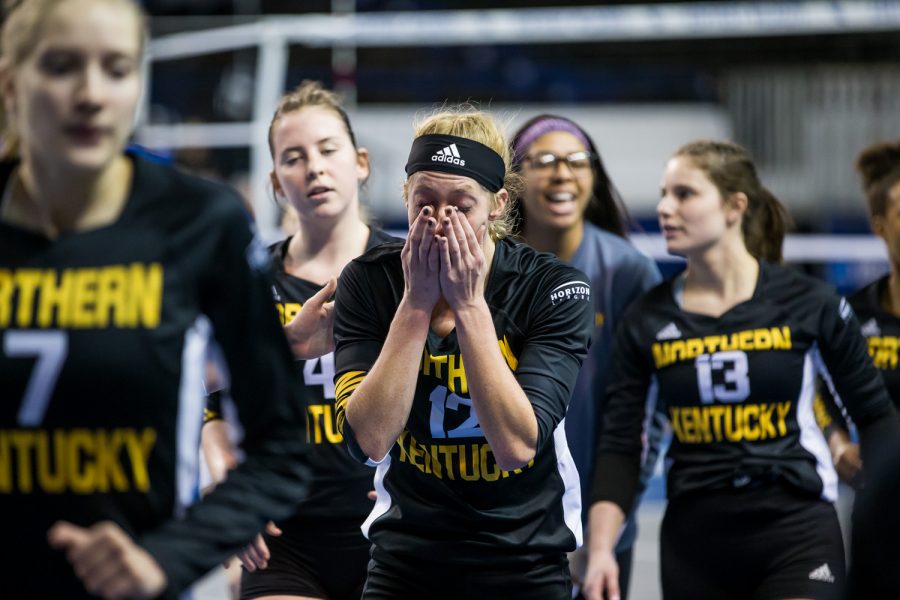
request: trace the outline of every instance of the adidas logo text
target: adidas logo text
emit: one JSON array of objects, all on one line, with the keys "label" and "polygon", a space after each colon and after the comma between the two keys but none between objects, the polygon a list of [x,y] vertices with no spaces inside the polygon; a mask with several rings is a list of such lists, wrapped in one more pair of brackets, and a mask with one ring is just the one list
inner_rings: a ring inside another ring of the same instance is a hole
[{"label": "adidas logo text", "polygon": [[431,158],[432,161],[437,162],[443,162],[453,164],[460,166],[465,166],[465,160],[461,158],[459,152],[455,143],[444,148],[440,151],[434,154]]}]

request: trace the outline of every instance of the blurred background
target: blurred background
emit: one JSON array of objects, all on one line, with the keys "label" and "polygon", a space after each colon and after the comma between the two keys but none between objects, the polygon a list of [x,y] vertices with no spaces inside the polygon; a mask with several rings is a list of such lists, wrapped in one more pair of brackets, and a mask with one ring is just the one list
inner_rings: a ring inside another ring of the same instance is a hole
[{"label": "blurred background", "polygon": [[[251,202],[262,234],[270,242],[282,234],[278,228],[280,213],[267,182],[271,161],[266,141],[267,127],[279,96],[305,79],[317,79],[344,95],[357,138],[372,154],[373,172],[363,195],[369,213],[383,225],[401,233],[407,226],[400,191],[415,118],[447,102],[472,101],[500,115],[513,128],[537,113],[554,112],[574,119],[592,135],[635,221],[632,240],[670,273],[679,267],[659,239],[654,211],[663,164],[677,147],[697,137],[727,138],[746,146],[754,156],[764,181],[789,208],[796,223],[785,249],[788,260],[850,292],[888,270],[883,244],[869,233],[866,210],[853,164],[858,151],[874,141],[900,138],[900,1],[639,2],[626,0],[604,2],[359,0],[144,0],[143,5],[152,14],[149,83],[135,141],[160,156],[202,174],[230,181]],[[657,534],[663,494],[660,478],[656,478],[641,513],[642,533],[636,551],[633,600],[657,599]]]},{"label": "blurred background", "polygon": [[372,153],[373,171],[363,196],[371,214],[388,228],[405,229],[405,215],[399,193],[415,118],[446,102],[474,101],[508,119],[510,129],[538,112],[556,112],[577,120],[597,141],[605,163],[639,226],[635,244],[668,265],[663,246],[655,236],[654,210],[660,174],[666,158],[681,144],[700,137],[730,138],[750,148],[765,182],[791,209],[797,234],[835,234],[843,237],[791,237],[786,256],[828,279],[842,290],[855,289],[887,269],[882,244],[872,238],[852,161],[865,144],[900,136],[900,1],[684,2],[552,2],[548,1],[284,0],[144,0],[152,17],[149,88],[135,141],[191,169],[230,181],[252,201],[263,236],[276,239],[279,211],[266,184],[270,164],[265,131],[280,94],[307,78],[318,79],[344,95],[359,142]]}]

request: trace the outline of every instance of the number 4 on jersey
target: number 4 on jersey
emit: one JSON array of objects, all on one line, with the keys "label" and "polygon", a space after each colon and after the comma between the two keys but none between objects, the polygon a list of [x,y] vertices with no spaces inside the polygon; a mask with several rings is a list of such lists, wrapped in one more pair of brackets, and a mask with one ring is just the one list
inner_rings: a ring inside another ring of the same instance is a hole
[{"label": "number 4 on jersey", "polygon": [[303,369],[304,382],[308,386],[320,385],[323,389],[323,399],[335,399],[334,372],[334,357],[333,352],[317,358],[306,360]]}]

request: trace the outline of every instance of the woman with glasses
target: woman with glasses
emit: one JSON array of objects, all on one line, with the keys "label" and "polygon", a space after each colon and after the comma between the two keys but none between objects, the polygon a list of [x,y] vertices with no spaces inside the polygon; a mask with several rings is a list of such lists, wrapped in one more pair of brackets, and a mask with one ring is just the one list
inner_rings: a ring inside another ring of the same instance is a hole
[{"label": "woman with glasses", "polygon": [[[525,190],[519,205],[518,234],[530,245],[538,250],[552,253],[586,274],[592,287],[595,318],[592,344],[577,381],[566,418],[566,432],[572,454],[580,476],[583,501],[581,506],[586,507],[603,404],[607,373],[613,351],[613,335],[621,314],[632,301],[659,282],[660,274],[654,262],[637,251],[624,237],[627,218],[618,192],[609,177],[592,140],[584,130],[569,119],[552,115],[540,115],[525,123],[515,135],[513,143],[515,164],[525,180]],[[617,559],[620,566],[622,589],[626,591],[630,570],[631,549],[636,535],[635,519],[630,519],[617,547]],[[579,574],[577,557],[573,557],[572,572],[577,581]],[[648,460],[648,475],[654,461]]]}]

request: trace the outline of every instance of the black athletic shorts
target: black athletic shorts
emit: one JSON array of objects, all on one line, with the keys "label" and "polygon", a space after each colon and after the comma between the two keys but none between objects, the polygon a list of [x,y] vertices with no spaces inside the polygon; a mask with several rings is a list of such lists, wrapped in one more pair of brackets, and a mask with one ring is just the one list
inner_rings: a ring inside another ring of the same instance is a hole
[{"label": "black athletic shorts", "polygon": [[567,559],[564,554],[526,568],[512,569],[495,568],[488,564],[478,567],[462,567],[388,558],[382,553],[375,552],[369,566],[368,576],[363,594],[364,600],[407,600],[411,599],[464,600],[572,600],[571,582]]},{"label": "black athletic shorts", "polygon": [[274,595],[292,595],[333,600],[358,600],[361,596],[365,580],[371,545],[363,536],[358,527],[305,527],[293,521],[281,527],[283,534],[278,537],[264,536],[271,556],[266,569],[250,572],[242,569],[241,588],[241,600],[245,600]]},{"label": "black athletic shorts", "polygon": [[839,598],[845,582],[844,548],[836,513],[832,504],[779,482],[758,486],[686,494],[669,502],[661,529],[661,565],[663,594],[666,600],[779,600],[798,598],[828,600]]}]

